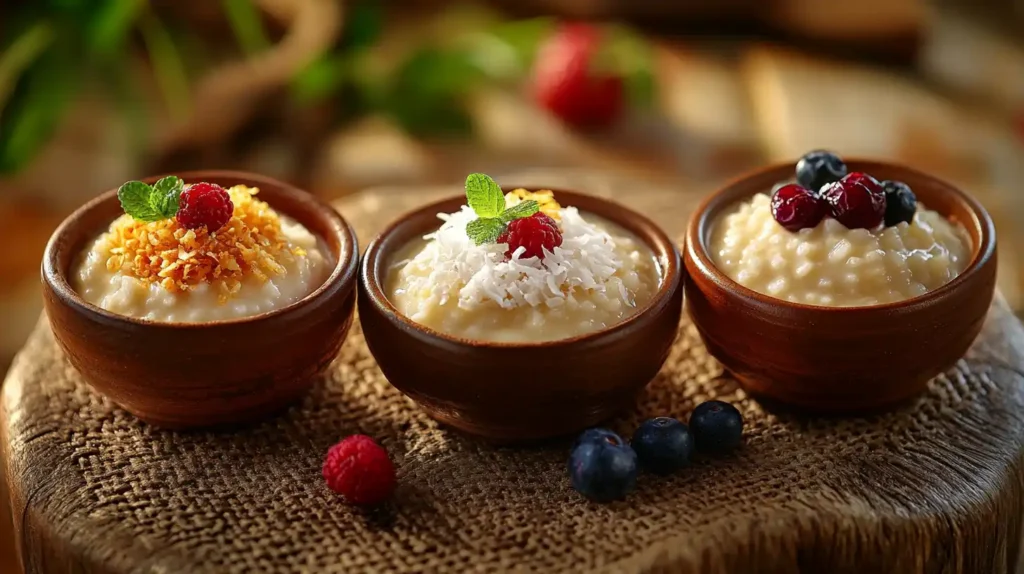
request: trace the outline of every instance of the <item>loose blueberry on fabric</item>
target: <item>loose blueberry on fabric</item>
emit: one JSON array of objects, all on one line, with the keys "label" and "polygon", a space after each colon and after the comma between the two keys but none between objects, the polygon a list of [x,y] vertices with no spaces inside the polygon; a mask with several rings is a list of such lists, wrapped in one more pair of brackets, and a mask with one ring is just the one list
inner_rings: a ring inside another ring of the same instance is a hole
[{"label": "loose blueberry on fabric", "polygon": [[736,449],[740,444],[742,439],[743,419],[739,411],[731,404],[721,401],[714,400],[702,403],[696,407],[690,417],[689,428],[693,436],[697,450],[702,453],[715,455],[728,453]]},{"label": "loose blueberry on fabric", "polygon": [[894,226],[902,222],[911,223],[916,212],[917,202],[915,195],[906,183],[890,180],[881,183],[885,198],[885,209],[884,222],[887,227]]},{"label": "loose blueberry on fabric", "polygon": [[580,437],[570,456],[569,465],[570,478],[573,488],[585,497],[596,502],[606,502],[622,499],[635,487],[637,472],[637,454],[620,436],[610,431],[596,432],[592,429]]},{"label": "loose blueberry on fabric", "polygon": [[816,150],[806,154],[800,158],[796,166],[796,174],[797,182],[803,187],[817,192],[822,186],[839,180],[847,175],[847,168],[844,162],[834,153],[824,150]]},{"label": "loose blueberry on fabric", "polygon": [[676,419],[668,417],[658,417],[646,421],[639,426],[632,438],[631,445],[636,453],[641,466],[646,470],[659,474],[670,474],[688,465],[693,449],[693,439],[686,425]]}]

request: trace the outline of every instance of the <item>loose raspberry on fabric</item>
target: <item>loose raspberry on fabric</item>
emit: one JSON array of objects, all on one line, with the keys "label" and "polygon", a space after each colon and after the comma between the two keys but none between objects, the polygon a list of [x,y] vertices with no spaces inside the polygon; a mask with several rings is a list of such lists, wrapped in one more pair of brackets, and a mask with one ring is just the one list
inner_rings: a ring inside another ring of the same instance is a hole
[{"label": "loose raspberry on fabric", "polygon": [[178,223],[188,229],[197,229],[205,226],[209,232],[213,232],[224,226],[232,216],[234,207],[229,195],[225,189],[216,184],[202,182],[187,186],[181,194],[179,200],[179,209],[176,215]]},{"label": "loose raspberry on fabric", "polygon": [[364,435],[353,435],[344,439],[329,449],[325,458],[322,473],[328,487],[345,498],[351,504],[362,506],[372,506],[382,503],[390,497],[396,486],[396,472],[386,450],[376,443],[371,437]]},{"label": "loose raspberry on fabric", "polygon": [[519,246],[525,248],[525,252],[521,254],[520,258],[539,257],[544,257],[543,247],[550,251],[562,244],[563,237],[556,221],[540,211],[530,216],[511,221],[505,230],[498,238],[498,243],[507,243],[506,257],[510,258]]}]

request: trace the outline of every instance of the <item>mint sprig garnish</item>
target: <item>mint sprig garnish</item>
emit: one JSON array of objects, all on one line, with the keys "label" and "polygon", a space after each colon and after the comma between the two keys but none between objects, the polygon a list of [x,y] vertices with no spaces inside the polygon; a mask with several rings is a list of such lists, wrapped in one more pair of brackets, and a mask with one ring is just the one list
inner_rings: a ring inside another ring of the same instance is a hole
[{"label": "mint sprig garnish", "polygon": [[140,181],[130,181],[122,185],[118,190],[118,198],[124,211],[133,218],[140,221],[151,222],[172,218],[176,215],[179,209],[179,200],[185,184],[181,178],[174,176],[169,176],[160,179],[152,186]]},{"label": "mint sprig garnish", "polygon": [[465,186],[468,205],[479,217],[466,225],[466,233],[476,245],[495,242],[512,220],[531,216],[539,211],[539,205],[536,201],[528,200],[506,209],[505,197],[499,185],[489,176],[479,173],[474,173],[467,176]]}]

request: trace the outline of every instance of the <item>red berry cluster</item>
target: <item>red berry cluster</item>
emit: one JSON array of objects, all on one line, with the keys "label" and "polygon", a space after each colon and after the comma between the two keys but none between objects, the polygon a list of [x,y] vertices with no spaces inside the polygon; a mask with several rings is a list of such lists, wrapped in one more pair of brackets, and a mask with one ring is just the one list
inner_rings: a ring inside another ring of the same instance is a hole
[{"label": "red berry cluster", "polygon": [[[890,181],[880,182],[869,175],[861,172],[846,173],[846,167],[842,160],[829,152],[818,150],[805,155],[797,165],[797,179],[799,183],[785,185],[776,190],[772,197],[771,208],[774,219],[786,229],[793,232],[817,226],[825,216],[831,216],[849,229],[872,229],[881,225],[892,226],[902,222],[911,223],[916,209],[916,199],[908,186],[902,182]],[[809,189],[816,182],[826,182],[818,189]]]},{"label": "red berry cluster", "polygon": [[521,258],[537,257],[544,258],[544,249],[551,251],[562,244],[563,237],[556,221],[549,216],[541,212],[536,212],[532,216],[516,219],[510,222],[498,238],[498,243],[507,243],[506,257],[511,258],[513,253],[520,247],[524,248]]}]

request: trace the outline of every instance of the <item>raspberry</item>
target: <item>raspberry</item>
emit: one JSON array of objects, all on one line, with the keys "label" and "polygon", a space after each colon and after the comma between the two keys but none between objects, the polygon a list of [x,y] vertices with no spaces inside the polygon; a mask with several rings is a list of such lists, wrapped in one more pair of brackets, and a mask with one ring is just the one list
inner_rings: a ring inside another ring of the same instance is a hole
[{"label": "raspberry", "polygon": [[568,24],[561,27],[541,48],[534,70],[533,86],[534,96],[540,105],[571,125],[578,127],[602,127],[611,124],[621,115],[625,99],[624,81],[620,74],[597,71],[593,69],[603,45],[600,29],[586,24]]},{"label": "raspberry", "polygon": [[543,258],[544,254],[543,247],[550,251],[562,244],[562,235],[555,220],[540,211],[530,216],[511,221],[504,232],[498,237],[498,243],[507,243],[506,257],[511,258],[514,252],[520,247],[526,248],[520,258],[538,257]]},{"label": "raspberry", "polygon": [[322,473],[328,487],[335,492],[342,495],[351,504],[362,506],[371,506],[379,504],[389,498],[396,486],[396,471],[386,451],[371,438],[364,435],[353,435],[344,439],[329,449],[325,458]]},{"label": "raspberry", "polygon": [[229,195],[222,187],[216,184],[202,182],[187,186],[181,194],[179,200],[179,209],[176,215],[178,223],[188,229],[196,229],[205,226],[209,232],[213,232],[224,226],[231,217],[234,207]]}]

